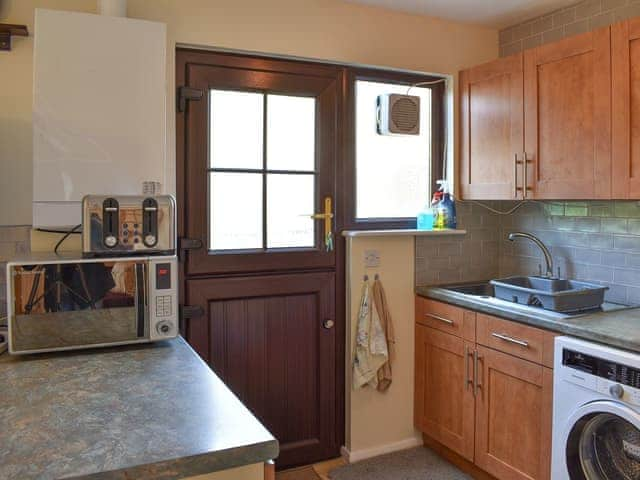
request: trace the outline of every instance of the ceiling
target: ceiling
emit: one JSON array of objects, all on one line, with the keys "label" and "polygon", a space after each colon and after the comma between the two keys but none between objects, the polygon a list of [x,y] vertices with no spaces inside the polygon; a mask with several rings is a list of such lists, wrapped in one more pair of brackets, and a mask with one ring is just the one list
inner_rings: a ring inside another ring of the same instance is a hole
[{"label": "ceiling", "polygon": [[502,28],[513,25],[569,5],[575,4],[577,0],[346,0],[355,3],[359,3],[412,13],[426,15],[456,21],[475,24],[493,28]]}]

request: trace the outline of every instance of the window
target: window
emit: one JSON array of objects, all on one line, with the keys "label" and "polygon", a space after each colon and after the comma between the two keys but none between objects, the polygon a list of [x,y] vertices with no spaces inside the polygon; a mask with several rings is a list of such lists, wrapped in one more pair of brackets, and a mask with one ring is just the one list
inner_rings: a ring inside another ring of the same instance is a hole
[{"label": "window", "polygon": [[314,212],[316,176],[315,144],[316,98],[244,91],[210,90],[210,156],[209,160],[210,190],[210,249],[218,251],[233,250],[257,250],[287,248],[313,248],[315,240],[315,222],[308,216]]},{"label": "window", "polygon": [[[426,86],[411,86],[418,83],[434,81],[439,79],[398,73],[365,71],[353,73],[351,80],[350,108],[352,112],[353,138],[351,149],[352,170],[347,171],[345,189],[354,193],[347,200],[347,227],[353,229],[378,228],[415,228],[415,216],[430,199],[435,183],[442,175],[442,118],[444,83],[437,83]],[[420,97],[420,130],[418,135],[380,135],[377,129],[377,101],[379,96],[385,94],[408,94]]]}]

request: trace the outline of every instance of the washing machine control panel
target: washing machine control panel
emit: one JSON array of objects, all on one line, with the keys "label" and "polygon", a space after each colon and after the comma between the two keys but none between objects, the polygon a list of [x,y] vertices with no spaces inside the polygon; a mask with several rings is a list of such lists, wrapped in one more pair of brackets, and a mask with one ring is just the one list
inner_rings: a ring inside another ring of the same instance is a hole
[{"label": "washing machine control panel", "polygon": [[572,369],[576,372],[563,378],[568,381],[597,391],[602,394],[636,405],[640,405],[640,369],[565,348],[563,348],[562,365]]}]

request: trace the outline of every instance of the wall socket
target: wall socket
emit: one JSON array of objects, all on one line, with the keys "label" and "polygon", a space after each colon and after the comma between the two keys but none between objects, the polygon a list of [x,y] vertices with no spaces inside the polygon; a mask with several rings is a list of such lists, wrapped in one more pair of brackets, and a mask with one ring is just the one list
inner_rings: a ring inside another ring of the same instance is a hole
[{"label": "wall socket", "polygon": [[365,250],[364,255],[364,264],[365,268],[372,268],[379,267],[381,262],[380,252],[376,250]]}]

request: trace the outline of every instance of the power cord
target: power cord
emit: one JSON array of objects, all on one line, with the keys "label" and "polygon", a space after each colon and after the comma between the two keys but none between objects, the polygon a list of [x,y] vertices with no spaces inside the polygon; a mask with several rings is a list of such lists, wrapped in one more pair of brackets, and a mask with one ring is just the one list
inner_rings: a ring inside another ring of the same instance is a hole
[{"label": "power cord", "polygon": [[54,248],[54,252],[57,256],[58,254],[58,250],[59,248],[66,239],[71,235],[75,233],[80,233],[76,231],[82,226],[82,224],[78,224],[70,230],[65,232],[57,232],[60,233],[64,233],[64,235],[57,243]]}]

